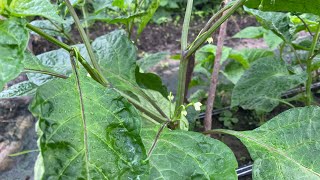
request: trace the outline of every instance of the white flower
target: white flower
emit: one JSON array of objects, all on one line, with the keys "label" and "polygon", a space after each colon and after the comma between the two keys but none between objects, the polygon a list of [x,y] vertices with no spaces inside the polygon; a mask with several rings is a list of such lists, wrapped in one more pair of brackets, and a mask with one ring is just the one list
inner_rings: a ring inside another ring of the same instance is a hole
[{"label": "white flower", "polygon": [[91,77],[92,76],[88,73],[87,72],[87,77]]},{"label": "white flower", "polygon": [[213,43],[213,38],[211,37],[207,39],[207,41],[210,45],[211,44]]},{"label": "white flower", "polygon": [[187,111],[186,110],[182,110],[181,113],[182,116],[186,116],[187,115]]},{"label": "white flower", "polygon": [[193,104],[194,107],[196,111],[200,111],[201,109],[202,104],[199,102],[197,102]]},{"label": "white flower", "polygon": [[174,97],[172,94],[172,92],[170,92],[168,96],[168,99],[171,101],[173,101]]}]

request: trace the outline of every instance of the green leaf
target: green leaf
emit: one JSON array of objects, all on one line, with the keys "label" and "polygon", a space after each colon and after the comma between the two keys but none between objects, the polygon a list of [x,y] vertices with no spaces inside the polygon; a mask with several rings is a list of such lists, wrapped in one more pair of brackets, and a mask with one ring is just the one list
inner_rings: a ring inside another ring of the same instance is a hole
[{"label": "green leaf", "polygon": [[18,76],[23,69],[22,61],[24,58],[24,51],[27,45],[29,37],[29,34],[24,25],[24,21],[16,19],[8,19],[4,20],[0,20],[0,77],[0,90],[2,89],[5,83],[13,79]]},{"label": "green leaf", "polygon": [[239,32],[232,37],[235,38],[252,38],[256,39],[257,38],[261,38],[266,30],[262,27],[255,27],[249,26],[251,27],[247,27]]},{"label": "green leaf", "polygon": [[95,11],[95,12],[99,12],[104,9],[107,8],[114,10],[117,10],[117,8],[112,5],[113,0],[91,0],[91,2]]},{"label": "green leaf", "polygon": [[70,60],[70,56],[68,52],[63,49],[57,49],[59,50],[55,50],[41,54],[36,57],[30,53],[27,53],[26,58],[24,62],[23,61],[25,70],[29,70],[38,73],[27,73],[28,79],[33,83],[39,86],[48,82],[56,78],[55,77],[51,75],[61,76],[65,76],[67,77],[71,74],[72,70]]},{"label": "green leaf", "polygon": [[[124,31],[114,31],[108,34],[97,38],[92,44],[93,49],[97,56],[98,62],[102,70],[103,76],[110,82],[112,86],[129,96],[135,95],[140,102],[140,106],[152,110],[157,106],[158,109],[152,114],[158,114],[159,107],[163,99],[167,100],[165,95],[164,88],[161,81],[159,77],[154,77],[157,75],[147,74],[138,74],[137,78],[136,72],[138,71],[136,63],[137,54],[137,50],[131,41],[127,36]],[[170,110],[167,105],[160,109],[165,112]],[[149,91],[144,88],[148,88],[153,89]],[[156,90],[159,92],[152,92],[152,90]],[[152,102],[154,104],[149,104]],[[146,75],[146,77],[142,76]]]},{"label": "green leaf", "polygon": [[167,87],[166,86],[162,84],[162,80],[161,79],[158,75],[151,73],[140,73],[139,71],[139,67],[138,69],[137,67],[135,77],[136,75],[136,81],[140,88],[148,89],[160,92],[163,96],[163,97],[167,97],[168,95]]},{"label": "green leaf", "polygon": [[31,112],[39,119],[37,129],[39,136],[38,144],[40,152],[35,169],[37,173],[36,179],[110,179],[135,179],[145,172],[149,165],[143,161],[146,157],[145,149],[140,136],[141,124],[141,120],[139,115],[135,108],[122,97],[112,89],[107,89],[96,82],[82,73],[78,80],[73,76],[67,80],[57,79],[50,82],[39,87],[30,108]]},{"label": "green leaf", "polygon": [[[214,45],[209,44],[204,46],[197,51],[195,55],[195,60],[197,63],[208,64],[212,64],[209,66],[212,66],[215,58],[216,50],[217,47]],[[227,60],[228,57],[232,49],[228,47],[223,47],[222,55],[220,63],[223,64],[224,61]],[[205,65],[205,67],[210,67],[207,65]],[[210,69],[212,69],[211,67]]]},{"label": "green leaf", "polygon": [[101,67],[103,74],[113,86],[122,90],[128,90],[130,91],[133,87],[137,86],[135,75],[137,52],[136,48],[133,44],[127,37],[125,32],[121,30],[122,31],[114,31],[106,35],[97,38],[92,42],[92,47],[96,54],[98,62]]},{"label": "green leaf", "polygon": [[271,31],[269,30],[265,32],[263,36],[264,40],[270,49],[274,50],[275,49],[284,41],[274,33]]},{"label": "green leaf", "polygon": [[260,10],[267,11],[294,12],[307,13],[311,13],[315,14],[320,15],[319,8],[320,0],[313,0],[312,2],[308,1],[298,0],[289,0],[291,1],[285,0],[248,0],[245,5],[251,8],[259,8]]},{"label": "green leaf", "polygon": [[244,49],[240,50],[235,50],[231,51],[229,58],[233,59],[242,64],[244,68],[249,68],[251,63],[252,63],[256,60],[263,57],[274,56],[274,54],[272,51],[264,49]]},{"label": "green leaf", "polygon": [[237,51],[235,50],[231,51],[229,58],[230,58],[236,61],[230,61],[222,72],[233,84],[236,84],[244,73],[246,69],[250,67],[250,64],[257,60],[261,58],[270,56],[274,56],[274,53],[271,51],[263,49],[242,49],[244,50]]},{"label": "green leaf", "polygon": [[65,34],[63,34],[63,31],[67,33],[71,31],[71,25],[73,24],[73,20],[69,18],[69,19],[66,20],[65,23],[53,22],[54,21],[50,22],[49,20],[35,20],[30,23],[32,25],[41,29],[46,33],[52,36],[60,36],[66,38],[67,38]]},{"label": "green leaf", "polygon": [[139,35],[141,34],[143,30],[151,19],[158,8],[160,3],[160,0],[152,0],[152,1],[148,9],[147,10],[147,14],[141,17],[140,20],[141,21],[138,26],[137,33]]},{"label": "green leaf", "polygon": [[276,59],[272,57],[268,57],[257,60],[253,63],[251,67],[247,70],[237,83],[233,89],[231,107],[240,106],[245,109],[254,109],[258,111],[267,112],[271,111],[278,105],[281,100],[281,94],[305,82],[306,78],[306,73],[291,75],[283,61]]},{"label": "green leaf", "polygon": [[253,9],[251,9],[244,7],[245,11],[255,16],[260,23],[261,23],[264,28],[271,30],[277,35],[282,38],[285,42],[289,43],[293,40],[294,30],[288,14],[279,12],[265,12]]},{"label": "green leaf", "polygon": [[64,20],[56,13],[58,12],[57,8],[53,5],[51,4],[49,0],[12,0],[10,6],[10,14],[18,17],[25,16],[41,16],[54,20],[58,22],[62,22]]},{"label": "green leaf", "polygon": [[153,67],[156,65],[161,61],[165,59],[170,54],[167,52],[157,52],[159,53],[149,54],[147,55],[141,59],[140,58],[137,62],[137,65],[141,68],[143,72],[147,72],[151,70],[149,69]]},{"label": "green leaf", "polygon": [[[153,179],[164,179],[168,180],[187,179],[238,179],[235,170],[237,167],[237,162],[234,155],[230,149],[220,141],[210,138],[198,133],[175,130],[176,131],[170,131],[165,129],[162,133],[150,157],[149,162],[151,166],[150,173],[150,177]],[[146,148],[149,150],[154,141],[158,128],[149,129],[145,128],[142,132],[142,137]]]},{"label": "green leaf", "polygon": [[3,98],[11,98],[25,96],[29,96],[34,94],[38,86],[29,81],[25,81],[20,83],[19,83],[9,87],[10,88],[3,90],[5,91],[0,92],[0,99]]},{"label": "green leaf", "polygon": [[275,117],[257,129],[250,131],[239,132],[222,130],[224,132],[235,136],[239,138],[249,150],[251,156],[254,161],[253,170],[253,179],[259,180],[274,179],[282,179],[286,180],[293,179],[302,179],[315,180],[320,178],[320,158],[319,154],[320,134],[320,109],[319,107],[311,106],[312,107],[294,108],[289,110]]}]

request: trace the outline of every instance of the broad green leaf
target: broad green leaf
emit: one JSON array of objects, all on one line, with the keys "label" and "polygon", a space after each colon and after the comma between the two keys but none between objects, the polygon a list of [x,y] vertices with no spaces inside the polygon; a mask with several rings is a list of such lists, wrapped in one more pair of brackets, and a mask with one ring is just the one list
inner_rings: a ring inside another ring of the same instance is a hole
[{"label": "broad green leaf", "polygon": [[18,76],[23,69],[22,62],[24,58],[24,52],[26,48],[29,37],[29,33],[25,28],[24,24],[21,20],[15,19],[7,19],[5,20],[0,20],[0,77],[0,90],[2,89],[5,83],[13,79]]},{"label": "broad green leaf", "polygon": [[265,32],[266,30],[262,27],[255,27],[249,26],[251,27],[247,27],[239,32],[232,37],[234,38],[261,38]]},{"label": "broad green leaf", "polygon": [[51,4],[49,0],[12,0],[10,4],[10,14],[18,17],[25,16],[41,16],[54,20],[58,22],[62,22],[63,20],[62,18],[58,16],[57,12],[58,12],[57,8],[53,5]]},{"label": "broad green leaf", "polygon": [[159,62],[167,58],[165,57],[169,55],[169,53],[167,52],[157,52],[159,53],[149,54],[147,55],[141,59],[140,58],[137,62],[137,65],[141,68],[143,72],[148,72],[150,69],[151,68],[158,64]]},{"label": "broad green leaf", "polygon": [[319,8],[320,0],[307,1],[303,0],[289,0],[291,1],[285,0],[248,0],[245,5],[251,8],[259,8],[260,10],[267,11],[294,12],[307,13],[311,13],[315,14],[320,15]]},{"label": "broad green leaf", "polygon": [[31,24],[41,29],[46,33],[52,36],[60,36],[66,38],[67,38],[63,31],[67,33],[71,31],[71,25],[73,24],[73,20],[69,18],[69,19],[66,20],[65,23],[55,22],[47,20],[35,20],[30,23]]},{"label": "broad green leaf", "polygon": [[315,180],[320,179],[320,158],[319,154],[320,150],[320,130],[320,109],[319,107],[311,106],[312,107],[294,108],[289,110],[275,117],[257,129],[250,131],[238,132],[221,130],[228,134],[234,135],[239,138],[249,150],[251,156],[254,161],[253,170],[253,179],[257,180],[276,179],[288,180],[297,179],[302,179]]},{"label": "broad green leaf", "polygon": [[59,50],[55,50],[41,54],[36,57],[35,56],[31,54],[27,54],[27,57],[24,62],[24,67],[27,71],[28,70],[35,72],[39,72],[37,73],[28,73],[27,75],[29,80],[33,83],[39,86],[55,78],[52,74],[59,76],[69,76],[72,72],[69,53],[63,49],[57,49]]},{"label": "broad green leaf", "polygon": [[95,12],[99,12],[104,9],[107,8],[114,10],[115,10],[119,9],[117,8],[116,7],[112,5],[113,1],[114,0],[91,0],[91,2],[95,11]]},{"label": "broad green leaf", "polygon": [[[296,26],[297,26],[297,32],[302,31],[308,31],[309,28],[309,30],[312,32],[316,32],[319,20],[320,20],[320,17],[318,15],[310,14],[303,14],[299,16],[301,18],[299,18],[296,16],[295,15],[291,16],[290,17],[291,22]],[[306,23],[308,27],[308,29],[307,29],[305,25]],[[303,19],[304,23],[300,20]]]},{"label": "broad green leaf", "polygon": [[152,90],[157,91],[163,95],[163,97],[167,97],[168,95],[167,87],[166,86],[162,84],[162,80],[161,79],[158,75],[151,73],[140,73],[138,68],[137,67],[135,77],[136,75],[136,81],[140,88],[148,89]]},{"label": "broad green leaf", "polygon": [[[160,136],[158,141],[150,157],[149,162],[151,167],[150,172],[150,179],[164,179],[168,180],[187,179],[238,179],[235,170],[237,167],[237,162],[234,155],[230,149],[220,141],[210,138],[198,133],[175,130],[177,131],[170,131],[165,129]],[[146,149],[150,149],[154,141],[158,128],[150,129],[146,128],[142,130],[142,136]]]},{"label": "broad green leaf", "polygon": [[264,49],[243,49],[241,50],[235,50],[231,51],[229,58],[233,59],[242,64],[244,68],[249,68],[251,63],[260,58],[270,56],[274,56],[274,54],[272,51]]},{"label": "broad green leaf", "polygon": [[92,44],[93,49],[95,52],[100,66],[104,75],[113,86],[122,90],[131,90],[131,88],[137,86],[136,81],[135,74],[136,64],[137,52],[136,48],[126,35],[124,31],[113,31],[113,32],[95,39]]},{"label": "broad green leaf", "polygon": [[[209,67],[209,69],[212,69],[213,63],[215,58],[216,50],[217,47],[214,45],[209,44],[204,46],[196,52],[195,57],[195,61],[198,63],[207,64],[203,66],[205,67]],[[228,47],[223,47],[222,55],[220,63],[222,64],[228,57],[232,49]]]},{"label": "broad green leaf", "polygon": [[[137,54],[137,50],[131,41],[126,35],[124,31],[114,31],[108,34],[97,38],[92,44],[92,46],[97,56],[98,62],[102,70],[103,76],[110,82],[112,86],[129,96],[134,95],[139,102],[140,100],[140,106],[152,111],[155,110],[152,114],[159,114],[155,108],[154,109],[156,103],[158,107],[160,106],[161,110],[165,112],[169,111],[168,105],[162,106],[162,101],[168,101],[166,98],[165,88],[162,84],[160,78],[153,74],[140,74],[136,75],[136,73],[140,73],[137,68],[136,62]],[[151,100],[154,104],[150,104]]]},{"label": "broad green leaf", "polygon": [[139,35],[141,34],[143,30],[151,19],[158,8],[160,3],[160,0],[152,0],[152,1],[148,9],[147,10],[147,14],[141,17],[140,20],[141,21],[138,26],[137,33]]},{"label": "broad green leaf", "polygon": [[52,81],[39,87],[30,108],[31,112],[39,118],[37,129],[39,136],[38,144],[40,152],[34,171],[38,173],[36,179],[135,179],[145,172],[149,165],[143,161],[146,157],[145,149],[140,136],[141,124],[141,120],[139,115],[135,108],[116,92],[112,89],[107,89],[82,73],[78,80],[73,76],[66,80],[58,79]]},{"label": "broad green leaf", "polygon": [[263,49],[244,49],[239,51],[233,50],[230,54],[229,58],[234,59],[228,63],[225,68],[222,72],[227,79],[228,79],[234,84],[236,84],[244,73],[246,69],[250,67],[250,64],[257,60],[261,58],[270,56],[274,56],[274,53],[271,51]]},{"label": "broad green leaf", "polygon": [[[98,63],[100,64],[103,74],[112,85],[120,90],[125,91],[131,91],[139,95],[141,91],[136,78],[136,70],[138,66],[136,64],[137,54],[137,50],[131,41],[126,35],[124,31],[114,31],[108,34],[97,38],[92,44],[92,46],[96,54],[98,59]],[[159,92],[163,91],[162,84],[159,84],[160,90],[159,88]],[[146,82],[148,80],[145,78],[142,80]],[[161,82],[159,78],[157,78],[157,82]],[[153,86],[155,85],[153,81]]]},{"label": "broad green leaf", "polygon": [[267,112],[271,111],[278,105],[281,100],[281,94],[292,88],[293,88],[305,82],[306,78],[306,73],[291,75],[283,61],[276,59],[272,57],[267,57],[258,60],[254,62],[250,68],[246,71],[237,83],[234,88],[232,94],[232,100],[231,107],[240,106],[245,109],[254,109],[258,111]]},{"label": "broad green leaf", "polygon": [[268,46],[269,48],[273,50],[277,48],[283,41],[281,38],[271,31],[269,30],[265,32],[263,36],[263,38],[265,42]]},{"label": "broad green leaf", "polygon": [[25,96],[29,96],[34,94],[38,86],[29,81],[25,81],[20,83],[19,83],[9,87],[10,88],[3,90],[5,91],[0,92],[0,99],[3,98],[11,98]]},{"label": "broad green leaf", "polygon": [[292,26],[292,22],[291,22],[288,14],[279,12],[264,12],[259,10],[251,9],[244,7],[245,11],[255,16],[260,23],[261,23],[264,28],[271,30],[285,41],[285,42],[290,43],[293,38],[294,30]]}]

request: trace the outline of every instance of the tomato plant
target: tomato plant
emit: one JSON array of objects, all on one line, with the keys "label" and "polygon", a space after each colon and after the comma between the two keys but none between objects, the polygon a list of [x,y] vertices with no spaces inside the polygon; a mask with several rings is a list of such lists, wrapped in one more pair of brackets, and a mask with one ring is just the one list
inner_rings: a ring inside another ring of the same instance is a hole
[{"label": "tomato plant", "polygon": [[[259,16],[262,20],[267,18],[275,20],[283,17],[272,18],[270,14],[262,11],[281,11],[319,14],[317,7],[307,2],[296,0],[288,2],[284,0],[240,0],[231,2],[218,12],[217,19],[214,23],[210,22],[193,42],[188,43],[188,31],[193,1],[188,0],[181,41],[181,56],[178,87],[176,102],[156,74],[141,72],[137,63],[137,49],[125,31],[117,30],[97,38],[90,42],[71,2],[65,0],[67,9],[81,35],[84,44],[70,45],[63,43],[39,28],[29,23],[29,17],[41,16],[55,22],[64,23],[68,21],[57,14],[57,7],[46,0],[1,0],[0,5],[1,18],[0,23],[0,73],[0,86],[16,77],[22,72],[27,72],[29,81],[15,85],[1,93],[2,99],[32,94],[33,99],[29,109],[38,118],[37,127],[39,154],[35,167],[35,179],[221,179],[237,179],[236,170],[237,162],[231,150],[221,142],[199,133],[188,131],[188,109],[193,106],[197,111],[201,108],[199,103],[184,104],[186,76],[188,61],[221,24],[233,14],[236,10],[244,5]],[[253,179],[320,179],[319,141],[320,133],[320,107],[311,106],[311,93],[310,86],[312,79],[312,61],[317,52],[315,51],[320,31],[320,24],[317,20],[312,42],[306,60],[306,73],[292,75],[286,68],[285,62],[270,56],[256,61],[240,79],[241,85],[236,85],[232,103],[236,106],[246,102],[250,105],[261,100],[269,100],[258,105],[272,107],[278,92],[306,81],[307,107],[293,108],[277,116],[255,130],[239,132],[230,130],[216,129],[204,132],[204,134],[221,133],[233,135],[240,139],[248,149],[254,162]],[[26,49],[30,31],[32,31],[62,48],[35,56]],[[291,41],[290,34],[283,33],[282,29],[288,27],[276,23],[268,24],[282,39]],[[120,0],[104,2],[116,4],[121,8],[128,1]],[[259,76],[250,79],[256,71],[260,72]],[[270,91],[260,91],[267,85]],[[271,92],[272,88],[276,89],[277,93]],[[317,6],[320,2],[314,1]],[[281,84],[275,85],[275,81]],[[224,16],[220,16],[225,11]]]}]

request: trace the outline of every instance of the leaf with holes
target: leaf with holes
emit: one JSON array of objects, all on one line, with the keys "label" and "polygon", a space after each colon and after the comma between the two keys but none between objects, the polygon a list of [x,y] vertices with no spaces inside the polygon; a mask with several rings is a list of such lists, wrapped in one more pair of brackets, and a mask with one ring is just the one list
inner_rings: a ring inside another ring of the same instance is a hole
[{"label": "leaf with holes", "polygon": [[241,140],[248,149],[254,161],[253,170],[253,179],[259,180],[274,179],[304,179],[313,180],[320,179],[320,127],[320,107],[310,106],[312,107],[294,108],[289,110],[275,117],[257,129],[250,131],[239,132],[227,130],[218,130],[218,131],[236,136]]},{"label": "leaf with holes", "polygon": [[[168,180],[187,179],[224,179],[228,180],[237,179],[235,171],[237,167],[237,162],[234,155],[230,149],[220,141],[207,137],[199,133],[175,130],[176,131],[170,131],[165,129],[162,133],[150,157],[149,162],[151,167],[150,170],[150,176],[153,179],[164,179]],[[143,141],[147,149],[150,149],[153,143],[158,130],[158,128],[149,129],[144,127],[142,134]]]},{"label": "leaf with holes", "polygon": [[39,136],[38,144],[40,152],[35,169],[37,173],[36,179],[120,179],[136,178],[145,172],[145,168],[148,168],[148,164],[143,161],[146,157],[145,149],[140,137],[141,123],[140,116],[134,107],[116,92],[111,89],[107,89],[96,82],[84,74],[77,78],[73,76],[66,80],[58,79],[49,82],[38,88],[34,99],[30,107],[31,112],[39,118],[37,129]]},{"label": "leaf with holes", "polygon": [[239,106],[238,105],[245,109],[254,109],[258,111],[269,112],[277,106],[281,100],[281,94],[299,85],[304,83],[306,79],[306,73],[296,74],[291,75],[283,61],[276,59],[272,57],[267,57],[258,60],[253,63],[251,67],[247,70],[237,83],[234,88],[232,94],[232,98],[231,107]]}]

